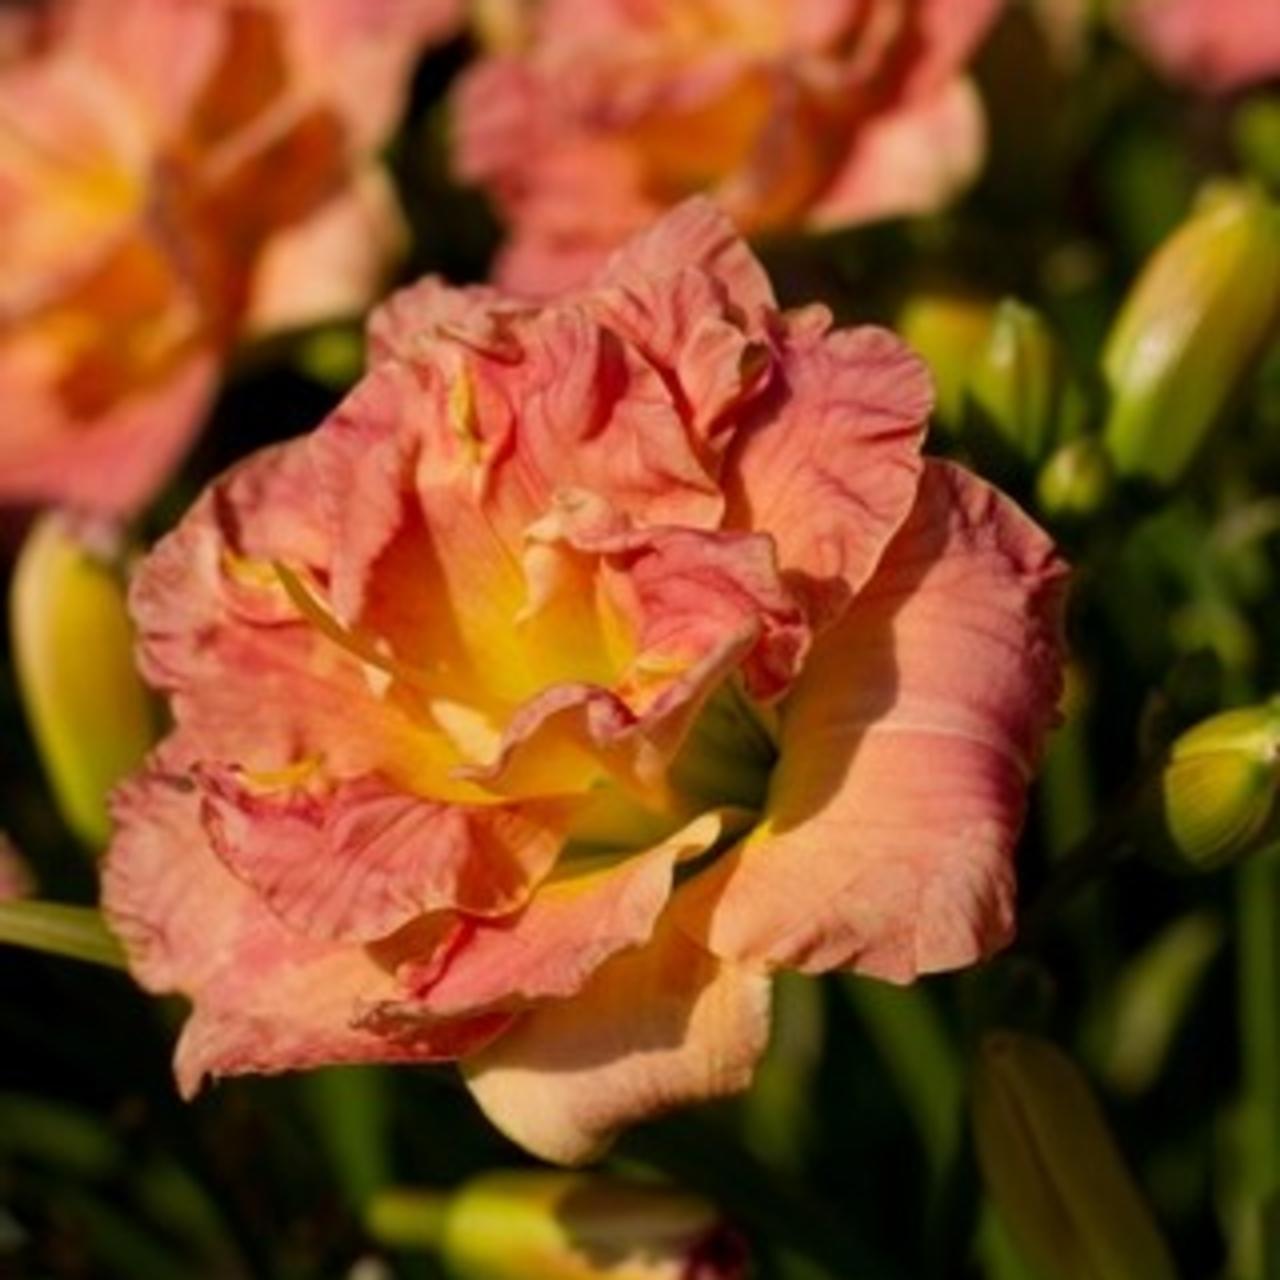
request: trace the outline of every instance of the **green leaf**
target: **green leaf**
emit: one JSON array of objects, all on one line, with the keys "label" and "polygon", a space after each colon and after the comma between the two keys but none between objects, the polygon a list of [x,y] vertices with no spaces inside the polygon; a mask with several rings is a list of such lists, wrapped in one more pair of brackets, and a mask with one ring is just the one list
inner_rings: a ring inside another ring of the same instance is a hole
[{"label": "green leaf", "polygon": [[105,966],[124,969],[126,965],[126,957],[119,943],[106,927],[99,912],[93,908],[35,900],[14,900],[0,903],[0,942]]}]

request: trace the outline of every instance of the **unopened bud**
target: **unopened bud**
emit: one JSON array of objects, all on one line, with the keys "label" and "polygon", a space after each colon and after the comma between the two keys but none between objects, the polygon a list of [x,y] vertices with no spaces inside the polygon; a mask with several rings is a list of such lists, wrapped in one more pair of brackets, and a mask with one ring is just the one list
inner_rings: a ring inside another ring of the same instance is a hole
[{"label": "unopened bud", "polygon": [[1240,186],[1216,189],[1155,253],[1130,293],[1108,339],[1102,362],[1113,400],[1105,431],[1106,443],[1120,475],[1169,486],[1181,476],[1280,321],[1280,208],[1257,191]]},{"label": "unopened bud", "polygon": [[1019,1033],[998,1032],[986,1036],[980,1049],[973,1096],[974,1137],[983,1178],[1001,1220],[1043,1280],[1176,1280],[1171,1254],[1082,1074],[1067,1056],[1047,1041]]},{"label": "unopened bud", "polygon": [[1113,480],[1111,461],[1103,444],[1096,436],[1082,436],[1063,445],[1055,451],[1040,471],[1036,485],[1037,501],[1042,512],[1052,518],[1064,520],[1081,520],[1093,516],[1105,507],[1111,495]]},{"label": "unopened bud", "polygon": [[69,827],[90,846],[102,846],[110,833],[105,798],[114,783],[139,764],[154,739],[151,706],[134,666],[132,628],[126,611],[123,583],[116,571],[91,551],[67,518],[56,513],[44,516],[33,528],[21,551],[12,582],[11,621],[16,668],[21,696],[44,768],[60,810]]},{"label": "unopened bud", "polygon": [[631,1183],[589,1174],[514,1171],[486,1175],[466,1185],[447,1206],[440,1249],[449,1270],[461,1280],[633,1280],[742,1280],[747,1271],[747,1254],[740,1236],[728,1227],[716,1209],[701,1198],[657,1186]]},{"label": "unopened bud", "polygon": [[1277,829],[1276,799],[1280,786],[1280,698],[1258,706],[1221,713],[1188,730],[1174,741],[1157,776],[1153,778],[1138,809],[1137,826],[1144,850],[1165,864],[1198,871],[1214,870],[1258,850]]},{"label": "unopened bud", "polygon": [[1077,431],[1083,419],[1083,401],[1068,372],[1065,355],[1049,324],[1037,311],[1015,300],[1005,299],[997,309],[983,345],[977,350],[967,383],[965,430],[976,450],[1000,453],[1012,461],[1033,465],[1043,460],[1057,441]]},{"label": "unopened bud", "polygon": [[912,295],[899,313],[896,326],[904,339],[919,352],[929,366],[935,382],[938,416],[944,426],[958,428],[962,413],[965,388],[976,356],[986,342],[995,309],[989,299],[969,294],[945,292],[923,292]]}]

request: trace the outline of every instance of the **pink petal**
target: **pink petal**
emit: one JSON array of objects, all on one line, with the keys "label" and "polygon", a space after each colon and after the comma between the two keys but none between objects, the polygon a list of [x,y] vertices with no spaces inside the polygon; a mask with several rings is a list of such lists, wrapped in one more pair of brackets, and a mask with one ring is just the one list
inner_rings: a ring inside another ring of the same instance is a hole
[{"label": "pink petal", "polygon": [[872,118],[858,133],[841,168],[808,215],[809,224],[821,230],[854,223],[922,214],[946,203],[973,180],[985,152],[986,128],[976,91],[968,81],[955,78],[928,95]]},{"label": "pink petal", "polygon": [[438,740],[394,699],[375,695],[374,670],[301,617],[272,566],[282,562],[298,572],[325,573],[329,538],[318,507],[316,479],[304,440],[255,454],[211,487],[182,522],[153,549],[134,578],[129,603],[138,629],[140,664],[146,680],[169,695],[174,716],[194,750],[191,760],[232,761],[250,770],[277,770],[306,759],[322,760],[335,777],[351,777],[392,767],[416,776],[424,770],[440,776],[442,797],[459,797],[466,789],[446,787]]},{"label": "pink petal", "polygon": [[601,558],[597,573],[617,615],[626,621],[636,653],[611,689],[579,681],[552,684],[520,707],[509,722],[496,760],[488,767],[468,772],[490,789],[513,796],[543,794],[557,782],[580,790],[609,775],[635,791],[662,796],[664,774],[708,698],[722,682],[740,669],[749,692],[762,700],[776,697],[791,683],[807,651],[810,633],[801,609],[779,579],[771,541],[766,536],[665,528],[593,535],[570,529],[564,536],[572,551]]},{"label": "pink petal", "polygon": [[725,466],[725,484],[730,503],[727,523],[732,527],[766,529],[772,533],[783,575],[804,593],[815,621],[829,621],[872,574],[886,545],[906,518],[915,497],[921,464],[918,453],[933,400],[931,381],[923,362],[891,333],[869,327],[825,333],[825,326],[808,322],[783,343],[773,385],[732,444]]},{"label": "pink petal", "polygon": [[155,161],[156,141],[126,90],[97,67],[66,56],[34,60],[7,70],[0,79],[0,229],[0,300],[7,315],[47,304],[57,290],[73,283],[130,235],[143,208],[150,167]]},{"label": "pink petal", "polygon": [[675,863],[705,852],[719,839],[725,823],[719,814],[707,813],[644,853],[598,857],[582,854],[562,865],[518,914],[500,919],[464,920],[444,962],[419,966],[400,975],[425,1010],[436,1017],[453,1017],[496,1009],[516,1009],[534,1002],[564,999],[577,994],[600,966],[616,954],[648,942],[671,892]]},{"label": "pink petal", "polygon": [[565,808],[552,802],[474,807],[443,804],[402,791],[370,775],[311,790],[304,785],[260,791],[233,769],[197,765],[195,776],[202,792],[201,817],[213,848],[239,878],[252,887],[293,932],[324,941],[373,942],[425,914],[450,908],[478,915],[502,915],[522,905],[553,863],[563,843]]},{"label": "pink petal", "polygon": [[675,207],[645,232],[634,237],[613,256],[594,282],[600,286],[617,286],[644,292],[652,279],[676,276],[682,267],[692,267],[721,285],[729,303],[751,325],[757,325],[778,306],[766,273],[730,219],[708,199],[696,196]]},{"label": "pink petal", "polygon": [[997,491],[955,466],[929,463],[912,517],[890,546],[879,569],[838,625],[822,637],[783,713],[780,753],[763,824],[733,853],[691,884],[686,925],[726,958],[818,971],[848,966],[895,981],[970,963],[1008,941],[1013,925],[1013,849],[1023,818],[1026,788],[1059,695],[1061,679],[1060,620],[1064,571],[1045,535]]},{"label": "pink petal", "polygon": [[491,1121],[523,1147],[546,1160],[576,1165],[600,1155],[621,1127],[686,1104],[744,1090],[767,1040],[769,1025],[769,981],[762,972],[719,961],[673,928],[660,928],[649,945],[606,962],[580,995],[530,1013],[493,1045],[463,1060],[468,1086]]},{"label": "pink petal", "polygon": [[434,344],[447,337],[469,347],[498,356],[507,353],[518,357],[518,341],[506,332],[506,320],[529,308],[527,304],[487,284],[453,288],[437,276],[428,276],[397,291],[372,311],[367,327],[369,361],[374,364],[394,357],[411,364],[430,359]]},{"label": "pink petal", "polygon": [[1280,76],[1280,9],[1270,0],[1131,0],[1120,8],[1121,19],[1135,41],[1167,76],[1205,92],[1223,93]]},{"label": "pink petal", "polygon": [[37,397],[24,397],[25,388],[14,388],[7,401],[10,413],[29,406],[31,415],[17,439],[0,445],[0,501],[55,502],[112,515],[129,515],[147,502],[170,475],[201,425],[211,402],[216,383],[217,364],[212,356],[201,354],[184,363],[158,386],[130,395],[100,417],[89,422],[70,419],[51,403]]},{"label": "pink petal", "polygon": [[935,92],[961,72],[975,54],[1006,6],[1006,0],[917,0],[918,50],[903,92],[910,98]]},{"label": "pink petal", "polygon": [[749,327],[729,299],[721,281],[695,267],[687,267],[668,275],[636,279],[628,285],[600,286],[589,294],[589,305],[602,321],[645,355],[678,391],[679,400],[704,459],[711,465],[739,411],[767,383],[773,360],[762,329]]},{"label": "pink petal", "polygon": [[251,890],[234,878],[208,848],[199,824],[195,794],[161,772],[143,774],[116,793],[115,808],[118,829],[103,870],[103,904],[109,923],[125,945],[135,978],[151,992],[182,991],[195,1003],[178,1045],[175,1067],[183,1096],[194,1095],[205,1076],[278,1071],[335,1063],[433,1061],[467,1052],[497,1035],[508,1019],[494,1016],[423,1026],[400,1038],[381,1034],[366,1025],[368,1010],[405,995],[388,964],[366,948],[308,940],[289,933]]},{"label": "pink petal", "polygon": [[380,290],[390,265],[403,248],[405,227],[390,180],[382,169],[371,165],[355,175],[348,188],[296,226],[287,227],[267,242],[254,270],[250,302],[243,323],[245,334],[257,335],[304,327],[337,317],[360,314]]},{"label": "pink petal", "polygon": [[158,138],[171,136],[179,128],[208,79],[224,46],[226,19],[219,5],[203,0],[67,0],[58,16],[64,24],[55,42],[106,72],[139,102]]},{"label": "pink petal", "polygon": [[358,148],[374,148],[382,143],[403,112],[411,75],[422,52],[430,45],[451,37],[462,24],[464,0],[271,0],[283,14],[295,49],[299,77],[309,89],[334,101]]}]

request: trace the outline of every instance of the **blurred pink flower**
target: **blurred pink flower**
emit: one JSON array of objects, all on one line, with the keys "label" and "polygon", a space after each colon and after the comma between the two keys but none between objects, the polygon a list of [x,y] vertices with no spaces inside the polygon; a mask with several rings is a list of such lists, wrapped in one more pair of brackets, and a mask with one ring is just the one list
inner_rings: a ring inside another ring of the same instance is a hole
[{"label": "blurred pink flower", "polygon": [[175,1066],[187,1095],[207,1076],[355,1061],[462,1060],[469,1086],[496,1124],[533,1151],[564,1162],[589,1157],[623,1124],[672,1106],[745,1087],[767,1037],[770,972],[852,968],[895,981],[971,963],[1007,942],[1013,926],[1013,853],[1030,777],[1059,692],[1062,567],[1045,535],[1009,501],[966,470],[919,456],[932,393],[924,366],[895,336],[877,328],[834,329],[824,307],[780,313],[762,270],[722,213],[696,199],[629,243],[586,291],[537,309],[490,288],[452,289],[431,278],[395,296],[370,322],[370,373],[313,436],[258,454],[217,482],[142,566],[131,594],[145,676],[169,697],[176,728],[115,802],[119,827],[104,874],[105,907],[144,986],[193,997]]},{"label": "blurred pink flower", "polygon": [[0,501],[62,501],[110,512],[127,511],[147,499],[173,466],[205,415],[225,353],[238,338],[358,308],[367,301],[401,235],[395,201],[374,152],[399,113],[408,74],[424,41],[442,33],[456,12],[456,0],[49,0],[10,19],[0,30],[0,392],[7,410],[0,434]]},{"label": "blurred pink flower", "polygon": [[1226,92],[1280,76],[1280,4],[1275,0],[1121,0],[1121,20],[1134,41],[1162,73],[1173,80],[1207,93]]},{"label": "blurred pink flower", "polygon": [[825,228],[933,210],[973,178],[985,145],[979,101],[963,70],[1001,7],[1000,0],[490,0],[479,7],[490,54],[465,76],[455,100],[456,164],[462,179],[487,186],[510,223],[510,240],[499,262],[498,277],[509,287],[539,294],[582,282],[612,248],[687,194],[713,194],[746,234]]}]

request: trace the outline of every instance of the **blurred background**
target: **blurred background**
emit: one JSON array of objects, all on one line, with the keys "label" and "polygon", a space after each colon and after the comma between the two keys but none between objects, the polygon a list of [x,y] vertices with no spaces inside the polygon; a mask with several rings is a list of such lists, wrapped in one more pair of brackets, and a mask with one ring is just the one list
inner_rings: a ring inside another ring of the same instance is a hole
[{"label": "blurred background", "polygon": [[[1081,1068],[1182,1276],[1256,1280],[1280,1274],[1280,864],[1268,849],[1278,733],[1266,713],[1247,730],[1248,777],[1195,802],[1201,825],[1181,828],[1164,785],[1179,734],[1229,707],[1261,707],[1280,690],[1280,353],[1274,332],[1280,274],[1280,85],[1201,95],[1167,82],[1085,4],[1011,3],[973,66],[990,127],[987,165],[968,195],[943,213],[827,234],[765,237],[757,245],[785,304],[826,301],[842,320],[892,324],[931,359],[941,392],[931,450],[964,458],[1013,494],[1058,536],[1074,566],[1069,690],[1019,854],[1025,937],[1010,954],[981,969],[896,990],[857,978],[783,979],[773,1047],[750,1095],[635,1130],[617,1145],[605,1169],[701,1194],[742,1231],[757,1275],[795,1280],[924,1277],[1054,1278],[1018,1240],[1018,1206],[998,1212],[1002,1183],[969,1120],[991,1028],[1026,1031],[1064,1048]],[[392,1187],[449,1194],[479,1175],[529,1163],[486,1124],[448,1070],[359,1068],[223,1082],[187,1105],[174,1094],[169,1059],[181,1008],[143,996],[120,971],[6,946],[0,963],[0,1277],[149,1279],[438,1277],[445,1265],[384,1198]],[[357,316],[241,346],[196,446],[129,535],[141,547],[169,527],[210,477],[255,448],[313,427],[359,375],[362,321]],[[428,51],[415,70],[407,109],[385,151],[410,231],[398,277],[483,281],[502,230],[485,197],[450,178],[448,96],[475,51],[464,33]],[[21,703],[12,647],[0,648],[0,826],[25,857],[42,898],[90,905],[97,897],[93,854],[60,814]],[[1139,330],[1191,310],[1204,355],[1191,383],[1157,406],[1163,423],[1185,412],[1185,448],[1115,409],[1125,391],[1125,308],[1142,304]],[[0,570],[6,590],[32,514],[21,506],[0,514]],[[1153,286],[1150,277],[1177,236],[1179,258]],[[1187,241],[1187,227],[1214,216],[1226,227]]]}]

